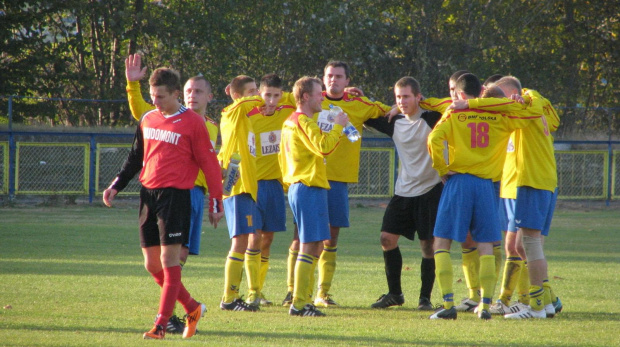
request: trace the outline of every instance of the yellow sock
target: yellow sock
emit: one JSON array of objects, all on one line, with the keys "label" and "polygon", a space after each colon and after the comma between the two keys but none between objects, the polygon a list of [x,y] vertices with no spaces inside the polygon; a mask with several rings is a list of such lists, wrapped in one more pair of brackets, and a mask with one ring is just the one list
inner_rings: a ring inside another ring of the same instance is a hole
[{"label": "yellow sock", "polygon": [[544,309],[544,288],[539,286],[534,285],[530,285],[530,300],[529,304],[533,311],[539,311]]},{"label": "yellow sock", "polygon": [[558,298],[555,294],[553,290],[553,287],[549,284],[548,288],[545,288],[545,290],[548,290],[551,298],[552,303],[553,303],[557,302]]},{"label": "yellow sock", "polygon": [[311,281],[311,275],[315,268],[317,260],[317,258],[311,255],[299,252],[298,258],[295,265],[295,275],[293,295],[293,306],[297,309],[302,309],[309,301],[308,293],[313,285]]},{"label": "yellow sock", "polygon": [[544,301],[544,305],[552,304],[551,287],[549,280],[547,278],[543,280],[544,296],[543,295]]},{"label": "yellow sock", "polygon": [[462,250],[462,267],[468,290],[469,294],[468,295],[469,299],[478,302],[480,301],[480,297],[479,266],[480,268],[479,254],[477,248],[468,248]]},{"label": "yellow sock", "polygon": [[450,251],[445,249],[440,249],[434,252],[436,277],[443,300],[445,309],[451,309],[454,305],[453,280],[453,273],[452,264],[450,256]]},{"label": "yellow sock", "polygon": [[244,253],[229,252],[226,262],[225,267],[225,288],[224,293],[223,302],[227,303],[231,302],[239,297],[239,288],[243,271],[244,259]]},{"label": "yellow sock", "polygon": [[259,279],[260,259],[261,251],[259,250],[246,249],[244,265],[245,265],[245,270],[248,288],[248,292],[250,300],[256,299],[259,292]]},{"label": "yellow sock", "polygon": [[524,262],[520,257],[508,257],[506,260],[503,275],[501,293],[499,298],[505,305],[509,305],[511,299],[520,277],[523,268]]},{"label": "yellow sock", "polygon": [[317,296],[322,297],[326,296],[331,288],[332,282],[334,276],[336,265],[337,247],[329,247],[325,246],[323,251],[320,256],[318,265],[319,267],[319,282]]},{"label": "yellow sock", "polygon": [[289,249],[289,252],[287,262],[287,287],[289,292],[292,292],[294,288],[294,278],[296,261],[298,256],[298,251]]},{"label": "yellow sock", "polygon": [[262,293],[266,278],[269,267],[269,257],[261,256],[260,260],[259,277],[259,292]]},{"label": "yellow sock", "polygon": [[308,300],[311,304],[312,303],[313,291],[315,284],[315,275],[317,267],[319,262],[319,258],[313,257],[312,270],[311,268],[310,275],[307,290],[307,294]]},{"label": "yellow sock", "polygon": [[529,272],[526,261],[524,261],[521,272],[519,277],[517,286],[519,295],[518,301],[524,304],[529,305],[530,300],[529,291],[530,285]]},{"label": "yellow sock", "polygon": [[481,255],[480,258],[480,277],[481,295],[482,309],[489,309],[495,288],[497,280],[495,268],[495,255]]},{"label": "yellow sock", "polygon": [[499,278],[500,268],[501,270],[502,258],[502,250],[501,243],[498,245],[494,245],[493,248],[493,254],[495,257],[495,268],[496,278]]}]

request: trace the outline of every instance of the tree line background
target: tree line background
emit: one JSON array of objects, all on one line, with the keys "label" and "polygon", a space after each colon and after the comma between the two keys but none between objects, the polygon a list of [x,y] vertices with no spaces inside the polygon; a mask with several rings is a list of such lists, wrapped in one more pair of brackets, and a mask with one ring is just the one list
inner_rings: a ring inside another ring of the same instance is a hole
[{"label": "tree line background", "polygon": [[[544,1],[512,0],[404,0],[278,1],[222,0],[216,1],[82,0],[12,1],[0,1],[0,115],[6,123],[8,95],[27,97],[14,99],[13,122],[28,124],[36,123],[101,126],[124,126],[134,124],[125,102],[118,101],[125,99],[124,60],[128,53],[140,52],[149,71],[164,65],[179,70],[184,80],[201,72],[211,81],[217,102],[212,106],[211,115],[219,120],[219,111],[228,100],[223,89],[235,75],[246,74],[258,80],[266,73],[278,73],[289,87],[302,75],[321,75],[324,64],[331,59],[345,60],[352,68],[352,85],[362,88],[369,97],[390,104],[394,102],[393,83],[407,74],[419,80],[425,96],[448,96],[447,80],[455,70],[466,69],[483,79],[493,74],[511,74],[519,77],[525,87],[538,90],[556,106],[562,118],[559,137],[597,134],[604,137],[620,134],[619,46],[620,6],[617,1],[552,0]],[[72,99],[118,100],[114,102],[79,102]],[[50,102],[36,97],[70,99]]]}]

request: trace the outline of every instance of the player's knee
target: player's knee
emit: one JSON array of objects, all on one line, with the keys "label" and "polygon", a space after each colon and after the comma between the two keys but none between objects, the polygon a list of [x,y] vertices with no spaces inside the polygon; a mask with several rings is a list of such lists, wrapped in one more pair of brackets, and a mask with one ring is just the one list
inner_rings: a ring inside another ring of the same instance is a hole
[{"label": "player's knee", "polygon": [[397,240],[398,242],[398,238],[394,238],[391,234],[384,232],[383,231],[380,235],[380,241],[382,249],[385,251],[391,250],[397,247],[398,245]]},{"label": "player's knee", "polygon": [[434,254],[433,242],[432,238],[431,240],[421,240],[420,243],[422,255],[425,258],[432,258]]},{"label": "player's knee", "polygon": [[523,242],[522,242],[525,254],[528,262],[532,262],[538,260],[544,260],[545,258],[543,250],[542,241],[541,237],[532,237],[527,235],[523,235]]},{"label": "player's knee", "polygon": [[161,263],[159,262],[154,262],[146,260],[144,264],[145,268],[149,273],[154,274],[155,274],[161,271],[162,269]]}]

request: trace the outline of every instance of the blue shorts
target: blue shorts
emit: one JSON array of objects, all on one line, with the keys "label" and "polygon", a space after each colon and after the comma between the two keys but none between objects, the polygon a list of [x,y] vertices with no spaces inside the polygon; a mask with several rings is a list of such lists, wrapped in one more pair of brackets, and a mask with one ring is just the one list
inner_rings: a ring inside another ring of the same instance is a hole
[{"label": "blue shorts", "polygon": [[286,213],[285,206],[286,204],[282,185],[279,181],[274,179],[275,180],[258,180],[258,192],[256,205],[255,228],[262,231],[272,232],[285,231],[286,229]]},{"label": "blue shorts", "polygon": [[349,227],[349,207],[348,184],[344,182],[334,181],[329,181],[330,189],[327,194],[328,199],[329,221],[330,226],[335,227]]},{"label": "blue shorts", "polygon": [[493,182],[493,183],[495,194],[496,202],[498,207],[501,206],[501,199],[500,195],[501,185],[501,181],[500,181]]},{"label": "blue shorts", "polygon": [[501,234],[497,210],[498,205],[492,180],[480,178],[469,174],[456,174],[449,177],[445,185],[441,197],[433,236],[462,242],[466,241],[467,231],[471,231],[472,239],[477,242],[492,242],[501,241]]},{"label": "blue shorts", "polygon": [[511,199],[501,198],[501,201],[499,209],[500,224],[503,231],[512,232],[516,232],[517,228],[515,224],[515,211],[516,199]]},{"label": "blue shorts", "polygon": [[289,203],[290,205],[299,230],[299,238],[301,243],[305,243],[328,240],[330,239],[329,221],[328,217],[327,198],[327,189],[316,187],[309,187],[301,183],[295,183],[290,186],[288,192]]},{"label": "blue shorts", "polygon": [[189,237],[188,243],[184,245],[189,249],[189,254],[194,255],[198,255],[200,250],[200,245],[202,229],[202,223],[204,207],[205,191],[203,187],[196,186],[190,190],[191,204],[191,213]]},{"label": "blue shorts", "polygon": [[227,198],[223,201],[225,216],[230,238],[241,235],[255,232],[254,223],[254,217],[256,213],[256,204],[251,195],[247,193],[244,193]]},{"label": "blue shorts", "polygon": [[515,211],[515,223],[517,228],[527,228],[537,230],[541,230],[542,236],[548,236],[553,215],[557,199],[558,189],[556,188],[554,192],[534,188],[526,186],[517,187],[517,195]]}]

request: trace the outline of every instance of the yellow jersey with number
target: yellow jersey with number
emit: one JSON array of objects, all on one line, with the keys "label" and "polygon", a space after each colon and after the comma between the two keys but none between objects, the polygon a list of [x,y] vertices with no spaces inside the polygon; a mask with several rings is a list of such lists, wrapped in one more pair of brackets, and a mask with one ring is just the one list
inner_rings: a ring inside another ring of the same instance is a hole
[{"label": "yellow jersey with number", "polygon": [[[541,118],[541,109],[530,104],[523,105],[508,99],[484,98],[486,99],[469,99],[470,108],[461,110],[448,110],[429,135],[428,148],[433,162],[433,166],[438,172],[440,176],[444,176],[450,171],[461,173],[468,173],[484,179],[498,180],[502,173],[509,136],[515,129],[526,127],[536,120]],[[444,158],[444,141],[447,141],[449,160],[447,165]]]}]

